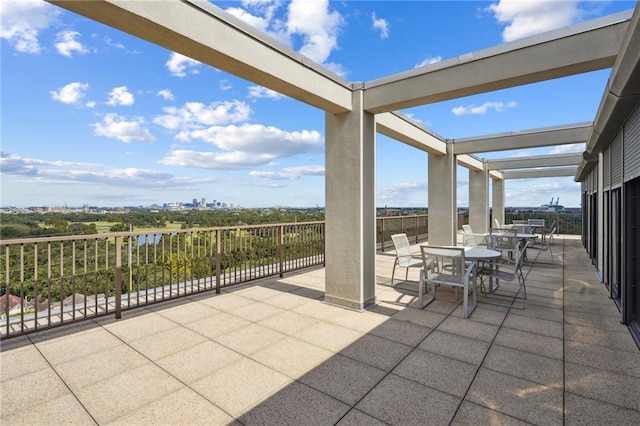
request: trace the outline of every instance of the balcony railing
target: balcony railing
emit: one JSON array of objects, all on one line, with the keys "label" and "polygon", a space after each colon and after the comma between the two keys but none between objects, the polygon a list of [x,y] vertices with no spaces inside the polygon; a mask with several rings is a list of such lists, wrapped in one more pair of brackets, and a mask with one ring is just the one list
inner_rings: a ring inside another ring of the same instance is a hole
[{"label": "balcony railing", "polygon": [[[251,226],[204,228],[156,232],[116,233],[76,236],[0,240],[0,338],[4,339],[58,326],[111,314],[119,319],[121,311],[207,291],[219,292],[222,287],[323,264],[325,255],[325,222],[305,222]],[[391,248],[391,234],[406,233],[413,244],[428,240],[428,215],[411,216],[381,217],[377,219],[377,246],[380,251]],[[562,218],[562,232],[566,234],[569,227],[580,227]],[[458,227],[468,222],[467,213],[459,213]]]},{"label": "balcony railing", "polygon": [[146,233],[115,233],[91,235],[4,240],[0,241],[0,335],[2,339],[110,314],[120,317],[121,311],[206,291],[220,292],[221,287],[288,272],[324,263],[324,221],[267,225],[194,229]]}]

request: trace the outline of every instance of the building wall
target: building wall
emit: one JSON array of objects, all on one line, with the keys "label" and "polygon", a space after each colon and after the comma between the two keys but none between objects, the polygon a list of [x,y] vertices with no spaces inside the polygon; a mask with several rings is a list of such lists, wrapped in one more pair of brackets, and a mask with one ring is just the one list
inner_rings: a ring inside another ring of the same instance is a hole
[{"label": "building wall", "polygon": [[640,347],[640,104],[638,104],[605,150],[599,157],[598,163],[590,172],[582,183],[582,195],[584,218],[583,243],[597,269],[598,275],[610,292],[610,296],[620,310],[621,321],[628,325]]}]

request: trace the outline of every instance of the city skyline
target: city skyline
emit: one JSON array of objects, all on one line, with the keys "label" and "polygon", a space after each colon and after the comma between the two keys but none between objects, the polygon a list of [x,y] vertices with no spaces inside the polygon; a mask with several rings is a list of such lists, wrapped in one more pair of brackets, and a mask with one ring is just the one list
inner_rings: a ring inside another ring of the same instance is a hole
[{"label": "city skyline", "polygon": [[[191,199],[187,193],[216,193],[230,204],[252,207],[288,206],[305,207],[324,206],[324,112],[41,1],[3,1],[2,14],[2,186],[0,205],[20,207],[63,204],[113,206],[162,204],[165,200]],[[213,3],[350,81],[366,81],[633,7],[635,2],[524,2],[504,1],[470,2],[347,2],[305,1],[278,2],[243,1]],[[604,70],[410,109],[402,112],[445,138],[459,138],[589,121],[593,120],[610,71]],[[377,138],[377,206],[427,207],[427,154],[378,133]],[[569,178],[506,180],[504,205],[535,207],[557,196],[566,207],[580,206],[580,185]],[[583,145],[482,154],[481,159],[582,152]],[[468,207],[468,172],[458,168],[458,206]]]}]

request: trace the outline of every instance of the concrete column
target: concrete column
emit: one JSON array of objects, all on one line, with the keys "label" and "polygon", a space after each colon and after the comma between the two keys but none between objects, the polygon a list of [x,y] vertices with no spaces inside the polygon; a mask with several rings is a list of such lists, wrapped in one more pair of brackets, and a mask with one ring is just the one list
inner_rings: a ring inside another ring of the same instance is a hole
[{"label": "concrete column", "polygon": [[428,239],[429,245],[456,245],[457,235],[457,204],[456,195],[457,191],[456,170],[456,157],[452,152],[452,143],[447,143],[447,155],[440,155],[428,154]]},{"label": "concrete column", "polygon": [[486,162],[483,162],[483,170],[478,171],[469,169],[469,223],[474,232],[479,233],[484,233],[488,232],[489,218],[489,175]]},{"label": "concrete column", "polygon": [[[492,218],[497,219],[502,226],[505,222],[504,195],[504,179],[492,179]],[[491,222],[490,227],[492,227],[495,225]]]},{"label": "concrete column", "polygon": [[338,114],[326,114],[326,139],[325,143],[326,157],[325,189],[326,195],[326,218],[325,272],[326,276],[325,301],[329,303],[358,310],[362,310],[375,303],[376,208],[375,189],[375,119],[373,115],[363,111],[363,90],[354,90],[352,112]]}]

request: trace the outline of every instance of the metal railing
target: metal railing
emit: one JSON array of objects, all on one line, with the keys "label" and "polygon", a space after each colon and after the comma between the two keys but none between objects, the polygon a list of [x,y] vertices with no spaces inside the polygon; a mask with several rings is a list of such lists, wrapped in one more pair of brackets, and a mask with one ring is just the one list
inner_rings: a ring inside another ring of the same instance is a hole
[{"label": "metal railing", "polygon": [[220,292],[221,287],[324,264],[324,221],[253,226],[226,227],[168,231],[152,233],[114,233],[90,235],[4,240],[0,241],[0,337],[2,339],[111,314],[120,317],[121,311],[206,291]]},{"label": "metal railing", "polygon": [[[428,214],[422,215],[392,216],[378,217],[376,223],[377,233],[376,237],[377,245],[377,250],[384,252],[386,249],[394,247],[390,236],[399,233],[406,233],[411,244],[417,244],[428,240]],[[459,212],[457,221],[458,230],[462,229],[463,224],[468,223],[468,213],[463,212]]]},{"label": "metal railing", "polygon": [[[112,233],[90,235],[0,240],[0,340],[75,322],[112,314],[119,319],[121,311],[207,291],[219,292],[222,287],[324,264],[325,254],[325,222],[296,223],[191,229],[156,232]],[[428,215],[377,217],[377,249],[381,251],[392,247],[391,234],[406,233],[412,243],[420,243],[428,239]],[[545,218],[550,222],[560,216],[560,232],[569,233],[569,227],[580,229],[581,222],[574,223],[567,220],[568,216],[555,214]],[[458,213],[458,228],[469,220],[466,213]],[[506,215],[507,221],[526,217]]]},{"label": "metal railing", "polygon": [[548,228],[555,220],[557,225],[557,233],[559,234],[580,235],[582,231],[582,213],[554,212],[505,212],[505,223],[510,223],[514,220],[543,219],[545,220],[545,226]]}]

